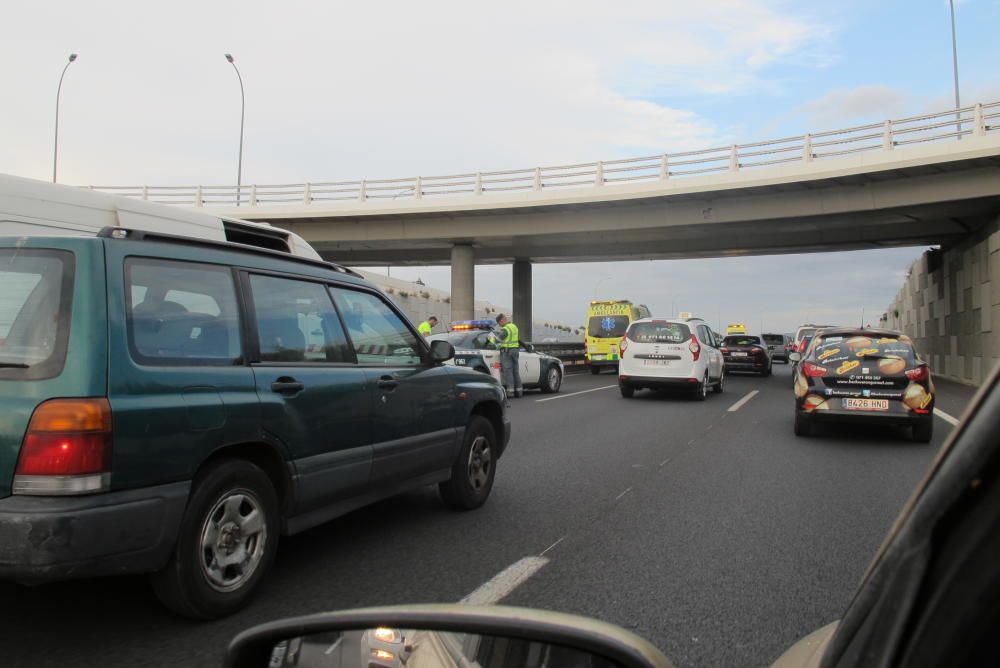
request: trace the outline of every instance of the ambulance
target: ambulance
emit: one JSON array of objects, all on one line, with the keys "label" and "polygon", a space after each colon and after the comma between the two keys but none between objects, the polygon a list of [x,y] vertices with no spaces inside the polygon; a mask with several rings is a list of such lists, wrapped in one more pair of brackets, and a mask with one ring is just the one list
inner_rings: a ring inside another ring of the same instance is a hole
[{"label": "ambulance", "polygon": [[617,369],[619,361],[619,344],[631,321],[651,317],[649,309],[644,305],[637,305],[628,300],[609,300],[607,301],[591,301],[587,312],[586,351],[585,356],[593,375],[599,374],[603,366]]}]

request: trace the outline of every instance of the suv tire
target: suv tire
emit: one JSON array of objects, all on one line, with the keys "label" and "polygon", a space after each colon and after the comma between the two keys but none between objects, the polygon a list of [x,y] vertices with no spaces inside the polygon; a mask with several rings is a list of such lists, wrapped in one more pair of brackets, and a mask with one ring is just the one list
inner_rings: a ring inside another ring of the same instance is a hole
[{"label": "suv tire", "polygon": [[623,383],[619,383],[619,387],[622,398],[631,398],[634,396],[635,388],[629,385]]},{"label": "suv tire", "polygon": [[695,391],[694,398],[697,401],[704,401],[707,396],[708,384],[709,384],[707,371],[702,380],[699,384],[697,390]]},{"label": "suv tire", "polygon": [[601,370],[599,366],[590,365],[590,372],[592,375],[596,375],[600,374]]},{"label": "suv tire", "polygon": [[554,393],[558,392],[561,386],[562,379],[562,375],[557,365],[555,364],[551,364],[546,371],[542,382],[541,389],[543,393]]},{"label": "suv tire", "polygon": [[933,423],[932,416],[928,416],[920,419],[912,425],[912,440],[921,443],[928,443],[932,440],[933,434]]},{"label": "suv tire", "polygon": [[[150,577],[154,592],[165,606],[179,615],[199,619],[214,619],[233,614],[247,603],[274,558],[280,528],[278,497],[270,478],[257,466],[245,460],[233,459],[216,462],[197,476],[182,520],[174,552],[165,568]],[[243,562],[236,561],[219,568],[219,558],[241,553],[246,557]]]},{"label": "suv tire", "polygon": [[494,427],[487,418],[475,414],[471,419],[466,430],[464,443],[453,465],[451,478],[447,481],[439,483],[439,492],[445,504],[457,510],[470,510],[478,508],[484,504],[489,496],[495,477],[497,454],[497,442]]},{"label": "suv tire", "polygon": [[714,393],[719,394],[723,393],[724,391],[725,372],[723,368],[720,374],[718,381],[713,387]]},{"label": "suv tire", "polygon": [[794,434],[798,437],[807,437],[812,435],[812,425],[808,422],[807,418],[803,417],[798,410],[796,410],[794,420]]}]

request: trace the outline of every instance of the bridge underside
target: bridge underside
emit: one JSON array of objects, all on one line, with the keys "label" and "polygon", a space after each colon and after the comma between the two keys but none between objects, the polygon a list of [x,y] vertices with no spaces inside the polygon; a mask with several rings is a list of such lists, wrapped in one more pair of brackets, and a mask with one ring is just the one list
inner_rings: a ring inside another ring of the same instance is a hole
[{"label": "bridge underside", "polygon": [[[518,263],[523,269],[514,275],[514,294],[530,294],[530,286],[517,284],[530,279],[530,263],[673,259],[839,251],[889,247],[956,244],[1000,217],[1000,154],[932,164],[918,164],[858,173],[839,173],[806,180],[779,181],[712,190],[621,195],[609,185],[601,198],[541,204],[526,199],[479,201],[463,207],[442,202],[436,211],[425,204],[394,211],[388,203],[368,208],[240,211],[244,216],[293,230],[312,244],[327,259],[351,266],[452,264],[454,285],[464,298],[453,300],[453,315],[472,311],[474,264]],[[530,312],[514,313],[520,325],[530,327]]]}]

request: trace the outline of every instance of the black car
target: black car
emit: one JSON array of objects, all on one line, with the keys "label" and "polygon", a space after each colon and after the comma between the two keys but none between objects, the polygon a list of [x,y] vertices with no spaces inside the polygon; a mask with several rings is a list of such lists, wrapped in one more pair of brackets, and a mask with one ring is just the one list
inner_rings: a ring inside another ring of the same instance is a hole
[{"label": "black car", "polygon": [[746,334],[734,334],[726,336],[723,340],[721,351],[723,353],[726,371],[740,371],[755,372],[762,376],[769,376],[772,371],[772,357],[767,345],[761,336]]},{"label": "black car", "polygon": [[[816,422],[871,422],[909,426],[915,441],[930,442],[933,431],[934,389],[928,365],[920,359],[909,337],[899,331],[884,329],[835,328],[818,332],[806,355],[797,365],[793,381],[796,401],[794,431],[797,436],[808,436]],[[792,359],[799,361],[800,353],[793,353]]]},{"label": "black car", "polygon": [[764,333],[762,337],[772,355],[772,360],[788,363],[788,355],[795,346],[790,335],[784,334],[772,334]]}]

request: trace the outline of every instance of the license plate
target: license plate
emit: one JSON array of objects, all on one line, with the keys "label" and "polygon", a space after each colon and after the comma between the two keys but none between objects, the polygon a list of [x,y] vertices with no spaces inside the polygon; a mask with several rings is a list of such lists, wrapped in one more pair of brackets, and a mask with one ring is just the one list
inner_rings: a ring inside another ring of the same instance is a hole
[{"label": "license plate", "polygon": [[747,357],[749,353],[743,352],[734,352],[733,351],[732,356],[737,357]]},{"label": "license plate", "polygon": [[644,366],[670,366],[671,362],[670,360],[648,359],[644,361]]},{"label": "license plate", "polygon": [[889,401],[884,399],[850,398],[844,398],[843,403],[845,409],[854,410],[885,411],[889,409]]},{"label": "license plate", "polygon": [[455,364],[458,365],[467,365],[467,360],[463,358],[456,358],[455,360]]}]

